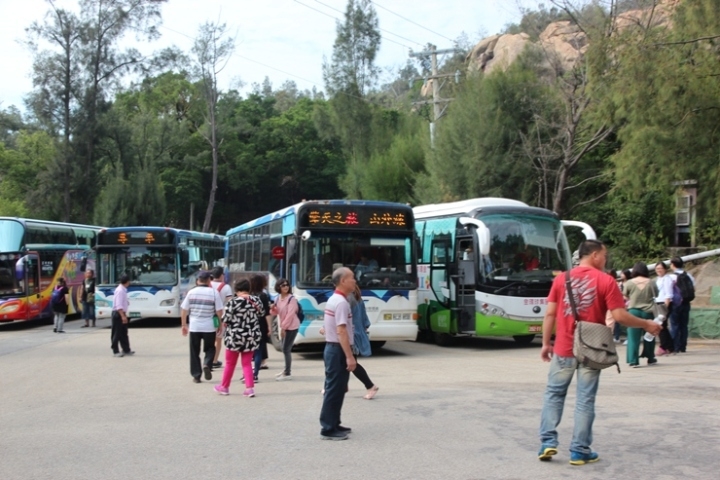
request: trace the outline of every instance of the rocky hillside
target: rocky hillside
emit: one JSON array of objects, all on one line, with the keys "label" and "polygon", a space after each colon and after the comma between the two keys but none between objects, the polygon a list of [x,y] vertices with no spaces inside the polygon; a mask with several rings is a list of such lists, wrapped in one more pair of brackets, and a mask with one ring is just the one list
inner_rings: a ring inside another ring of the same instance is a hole
[{"label": "rocky hillside", "polygon": [[[549,53],[548,57],[553,59],[552,63],[566,71],[572,68],[587,50],[588,44],[587,35],[576,25],[568,21],[560,21],[549,24],[541,34],[537,42],[532,42],[529,35],[523,33],[494,35],[481,40],[472,50],[467,58],[469,72],[475,72],[480,71],[488,73],[497,68],[505,69],[521,54],[528,44],[534,43]],[[681,0],[662,0],[653,10],[631,10],[619,15],[616,24],[616,31],[621,31],[637,25],[654,26],[669,26],[671,14],[677,4]]]}]

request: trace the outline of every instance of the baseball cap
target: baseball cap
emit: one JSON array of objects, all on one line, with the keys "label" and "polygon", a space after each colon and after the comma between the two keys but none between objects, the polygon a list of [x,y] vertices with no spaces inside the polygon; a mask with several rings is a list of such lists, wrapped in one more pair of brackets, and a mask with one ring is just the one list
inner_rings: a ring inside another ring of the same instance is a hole
[{"label": "baseball cap", "polygon": [[201,280],[207,280],[212,278],[211,272],[203,270],[199,272],[197,278]]}]

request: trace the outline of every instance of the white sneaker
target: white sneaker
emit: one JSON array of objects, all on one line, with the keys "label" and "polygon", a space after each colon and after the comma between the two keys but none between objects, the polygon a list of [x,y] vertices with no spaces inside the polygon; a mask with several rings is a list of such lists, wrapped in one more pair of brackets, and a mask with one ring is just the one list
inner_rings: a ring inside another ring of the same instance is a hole
[{"label": "white sneaker", "polygon": [[280,374],[276,376],[276,381],[282,381],[291,380],[292,378],[292,376],[290,375]]},{"label": "white sneaker", "polygon": [[622,345],[627,345],[628,343],[628,341],[626,340],[622,342]]}]

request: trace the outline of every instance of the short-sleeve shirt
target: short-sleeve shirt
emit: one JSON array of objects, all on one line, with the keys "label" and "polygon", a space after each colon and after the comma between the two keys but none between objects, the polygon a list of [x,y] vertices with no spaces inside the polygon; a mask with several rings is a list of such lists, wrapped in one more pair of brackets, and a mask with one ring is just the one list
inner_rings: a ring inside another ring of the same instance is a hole
[{"label": "short-sleeve shirt", "polygon": [[127,292],[127,288],[120,283],[116,288],[114,292],[113,301],[113,311],[122,310],[127,314],[129,309],[129,302]]},{"label": "short-sleeve shirt", "polygon": [[[223,282],[213,280],[210,285],[221,294],[220,295],[224,305],[228,302],[230,298],[234,296],[233,291],[230,285],[226,284],[223,285]],[[218,288],[221,286],[222,284],[222,288]]]},{"label": "short-sleeve shirt", "polygon": [[[604,325],[607,311],[625,307],[625,302],[615,280],[609,275],[595,268],[583,266],[579,266],[571,270],[571,283],[579,319]],[[556,335],[554,347],[554,353],[559,356],[573,357],[574,318],[571,305],[568,300],[565,283],[567,277],[563,274],[557,276],[553,283],[547,300],[557,304],[556,317]]]},{"label": "short-sleeve shirt", "polygon": [[224,303],[216,289],[209,286],[196,286],[188,292],[180,307],[189,312],[189,325],[188,330],[191,332],[214,332],[216,329],[213,318],[217,311],[222,311],[224,308]]},{"label": "short-sleeve shirt", "polygon": [[350,306],[345,296],[340,292],[337,289],[327,302],[324,311],[324,325],[326,341],[331,342],[338,343],[339,339],[337,333],[337,327],[341,325],[345,325],[349,341],[351,345],[354,343],[354,333],[352,321],[352,316]]}]

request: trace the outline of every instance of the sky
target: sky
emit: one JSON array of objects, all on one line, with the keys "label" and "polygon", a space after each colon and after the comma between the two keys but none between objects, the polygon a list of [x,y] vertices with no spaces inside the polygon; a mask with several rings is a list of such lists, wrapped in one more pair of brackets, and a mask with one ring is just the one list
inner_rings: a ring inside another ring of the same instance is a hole
[{"label": "sky", "polygon": [[[188,53],[200,25],[207,21],[218,21],[226,23],[230,32],[236,33],[236,51],[219,77],[220,90],[244,86],[240,91],[249,92],[253,83],[262,83],[267,76],[277,90],[286,80],[293,80],[300,90],[323,90],[322,71],[323,58],[330,59],[336,34],[336,21],[341,19],[348,0],[169,0],[162,8],[163,25],[160,30],[162,36],[159,40],[138,45],[131,34],[124,45],[137,47],[147,54],[174,45]],[[464,33],[474,43],[485,37],[499,32],[507,24],[520,19],[520,5],[534,2],[518,0],[379,0],[374,2],[383,39],[375,65],[384,69],[386,77],[407,63],[409,50],[421,51],[429,41],[441,49],[452,47],[454,40]],[[33,89],[31,80],[32,54],[19,42],[26,38],[25,29],[34,21],[42,21],[49,5],[43,0],[0,0],[0,63],[2,70],[0,77],[0,110],[14,105],[24,111],[23,97]],[[55,0],[56,4],[71,11],[77,9],[77,0]]]}]

